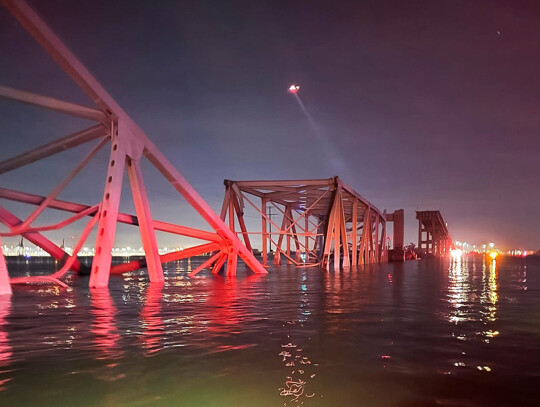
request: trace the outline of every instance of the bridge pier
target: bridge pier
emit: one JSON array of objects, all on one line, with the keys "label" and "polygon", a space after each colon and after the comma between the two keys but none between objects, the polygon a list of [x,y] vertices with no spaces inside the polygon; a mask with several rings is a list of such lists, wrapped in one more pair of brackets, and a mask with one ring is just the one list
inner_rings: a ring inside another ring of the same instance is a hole
[{"label": "bridge pier", "polygon": [[390,214],[386,214],[386,220],[393,222],[393,247],[391,256],[388,260],[395,262],[405,262],[404,239],[404,209],[399,209]]}]

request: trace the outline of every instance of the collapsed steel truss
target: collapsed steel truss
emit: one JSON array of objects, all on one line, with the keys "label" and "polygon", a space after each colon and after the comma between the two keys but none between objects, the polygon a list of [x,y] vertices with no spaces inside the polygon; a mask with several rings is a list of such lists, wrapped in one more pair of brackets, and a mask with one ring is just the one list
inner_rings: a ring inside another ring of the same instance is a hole
[{"label": "collapsed steel truss", "polygon": [[418,237],[418,248],[421,254],[440,256],[448,255],[453,246],[453,242],[446,224],[440,212],[441,211],[416,211],[416,218],[419,222]]},{"label": "collapsed steel truss", "polygon": [[[302,266],[320,266],[329,269],[332,256],[335,270],[340,270],[340,264],[345,269],[353,266],[387,261],[386,236],[386,215],[335,176],[329,179],[309,180],[261,181],[238,181],[224,180],[226,191],[221,213],[221,218],[225,221],[228,216],[230,228],[234,231],[237,222],[246,246],[251,249],[250,235],[257,234],[262,236],[262,261],[264,266],[268,265],[268,254],[269,245],[275,245],[274,264],[280,265],[282,255],[287,259],[287,263]],[[247,204],[261,216],[261,232],[247,231],[244,215],[244,208]],[[268,213],[269,206],[275,208],[281,218],[281,222],[276,223]],[[260,205],[252,201],[254,197],[260,198]]]},{"label": "collapsed steel truss", "polygon": [[[228,275],[235,275],[239,255],[254,273],[267,273],[253,255],[149,139],[141,129],[122,109],[52,31],[23,0],[0,0],[0,1],[53,59],[93,101],[95,107],[91,108],[28,92],[0,86],[0,97],[9,99],[98,122],[93,126],[57,140],[0,163],[0,174],[14,170],[28,164],[85,143],[96,142],[94,148],[56,188],[46,197],[0,188],[0,198],[36,205],[35,210],[26,220],[22,220],[0,206],[0,222],[9,227],[9,232],[0,233],[0,236],[22,236],[46,251],[53,257],[63,262],[61,269],[50,276],[38,277],[12,278],[11,283],[23,283],[41,281],[65,284],[59,280],[69,269],[78,270],[77,254],[93,228],[97,224],[97,236],[89,283],[91,287],[104,287],[108,285],[109,274],[147,267],[151,283],[163,281],[162,263],[214,251],[213,256],[190,274],[195,274],[204,268],[211,267],[213,272],[218,272],[226,262]],[[140,164],[144,156],[174,187],[211,227],[215,232],[206,231],[154,220],[151,214]],[[89,205],[58,200],[57,196],[100,150],[110,144],[110,153],[103,197],[99,202]],[[117,222],[138,226],[145,254],[145,260],[111,267],[111,252],[115,238]],[[71,255],[45,237],[40,232],[59,229],[85,217],[90,217]],[[203,240],[208,242],[182,251],[159,256],[154,230],[156,230]],[[136,216],[119,212],[122,182],[125,170],[128,174],[136,212]],[[47,207],[73,213],[71,217],[59,223],[37,227],[32,224]],[[7,270],[0,243],[0,293],[11,293]]]}]

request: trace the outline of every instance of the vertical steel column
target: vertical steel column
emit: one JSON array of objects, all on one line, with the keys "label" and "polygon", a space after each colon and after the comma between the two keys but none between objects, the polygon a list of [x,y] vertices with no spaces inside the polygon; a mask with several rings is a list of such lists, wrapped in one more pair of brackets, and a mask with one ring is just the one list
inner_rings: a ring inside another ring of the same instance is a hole
[{"label": "vertical steel column", "polygon": [[346,224],[343,195],[343,191],[340,191],[340,215],[339,222],[340,226],[341,244],[343,256],[343,261],[342,268],[346,270],[350,268],[348,241],[346,228]]},{"label": "vertical steel column", "polygon": [[245,223],[244,218],[244,214],[242,210],[238,201],[238,198],[236,194],[233,189],[233,192],[234,204],[238,221],[242,234],[246,248],[252,253],[253,251]]},{"label": "vertical steel column", "polygon": [[[421,219],[419,219],[418,224],[418,247],[421,251],[422,249],[423,244],[422,241],[422,223]],[[394,249],[396,246],[396,244],[394,240]],[[394,239],[396,234],[394,232]]]},{"label": "vertical steel column", "polygon": [[286,214],[286,210],[283,214],[279,235],[274,256],[273,264],[276,265],[280,265],[281,263],[281,247],[283,239],[284,233],[284,231],[287,227],[288,222]]},{"label": "vertical steel column", "polygon": [[[295,261],[299,263],[300,261],[301,263],[301,249],[298,234],[296,227],[297,226],[293,224],[291,228],[293,239],[295,243]],[[292,216],[292,210],[291,212],[291,218]]]},{"label": "vertical steel column", "polygon": [[358,265],[364,265],[369,263],[369,249],[366,250],[369,244],[369,236],[371,228],[370,218],[371,216],[371,210],[369,206],[365,210],[364,214],[360,247],[358,255]]},{"label": "vertical steel column", "polygon": [[235,233],[235,218],[234,213],[235,215],[234,202],[235,199],[234,192],[231,187],[229,193],[230,193],[229,206],[228,212],[229,214],[229,227],[232,232]]},{"label": "vertical steel column", "polygon": [[374,234],[375,226],[371,221],[371,216],[370,218],[370,224],[371,226],[369,230],[369,246],[368,244],[369,250],[369,262],[367,262],[371,264],[374,263],[375,254],[374,249]]},{"label": "vertical steel column", "polygon": [[224,223],[226,218],[228,209],[229,207],[230,195],[230,187],[231,186],[227,185],[221,211],[220,216],[220,218]]},{"label": "vertical steel column", "polygon": [[3,252],[1,238],[0,241],[0,295],[12,295],[12,290],[6,263],[5,258]]},{"label": "vertical steel column", "polygon": [[[329,209],[329,216],[328,216],[326,228],[324,236],[323,262],[323,266],[329,271],[330,263],[330,257],[332,240],[334,237],[334,225],[335,211],[336,209],[334,204],[335,202],[335,197],[331,202],[331,206]],[[337,192],[334,193],[337,194]]]},{"label": "vertical steel column", "polygon": [[[290,253],[291,247],[291,230],[289,230],[289,224],[287,224],[287,235],[286,239],[287,239],[286,243],[287,247],[286,249],[287,259],[287,263],[288,265],[292,264],[291,257],[291,251]],[[288,206],[285,211],[285,216],[290,217],[289,219],[292,219],[292,210]]]},{"label": "vertical steel column", "polygon": [[267,198],[262,197],[264,198],[261,198],[262,204],[262,254],[263,266],[267,268],[267,241],[268,237],[267,230],[267,221],[266,217],[267,211]]},{"label": "vertical steel column", "polygon": [[310,214],[306,211],[304,214],[305,220],[304,218],[305,223],[304,228],[305,235],[304,244],[306,254],[305,255],[305,262],[309,262],[310,258],[309,251],[309,238],[308,234],[309,226],[309,222],[308,218]]},{"label": "vertical steel column", "polygon": [[142,244],[144,249],[149,278],[151,282],[163,282],[164,278],[158,248],[151,212],[144,183],[139,161],[127,158],[127,169],[131,187],[133,199],[139,225],[139,230],[141,237]]},{"label": "vertical steel column", "polygon": [[[237,260],[238,256],[236,248],[236,241],[234,241],[229,243],[227,260],[226,273],[227,276],[236,276],[237,266]],[[229,212],[229,227],[232,232],[236,235],[235,230],[235,208],[234,204],[236,200],[235,193],[231,187],[230,189]]]},{"label": "vertical steel column", "polygon": [[108,285],[112,255],[111,252],[114,244],[119,205],[120,201],[123,177],[126,158],[126,147],[118,133],[118,124],[112,126],[111,143],[111,151],[104,193],[100,213],[97,236],[95,247],[95,255],[92,264],[90,279],[90,287],[107,287]]},{"label": "vertical steel column", "polygon": [[334,249],[334,271],[340,271],[340,262],[341,258],[340,253],[340,230],[341,208],[341,191],[342,190],[338,189],[333,203],[333,214],[334,212],[333,221],[333,227]]},{"label": "vertical steel column", "polygon": [[226,275],[229,276],[236,276],[237,265],[237,261],[238,255],[236,249],[233,244],[233,246],[229,246],[228,250]]},{"label": "vertical steel column", "polygon": [[382,223],[382,229],[380,245],[380,257],[379,261],[382,262],[387,262],[388,260],[388,256],[386,245],[386,211],[384,211],[383,215],[383,219],[385,219],[385,222]]},{"label": "vertical steel column", "polygon": [[357,242],[358,238],[357,234],[358,214],[358,199],[354,198],[353,202],[352,215],[352,232],[351,236],[352,246],[352,265],[354,269],[357,265]]},{"label": "vertical steel column", "polygon": [[380,219],[378,213],[376,218],[375,235],[375,262],[378,263],[380,262],[379,240],[379,227]]}]

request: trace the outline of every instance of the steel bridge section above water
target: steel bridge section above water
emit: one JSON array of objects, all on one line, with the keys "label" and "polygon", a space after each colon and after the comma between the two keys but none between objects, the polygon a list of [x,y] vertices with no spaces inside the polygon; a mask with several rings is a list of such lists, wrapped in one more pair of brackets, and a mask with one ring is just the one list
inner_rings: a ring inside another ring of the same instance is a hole
[{"label": "steel bridge section above water", "polygon": [[[0,86],[0,97],[95,122],[93,126],[0,162],[0,174],[5,173],[87,143],[95,143],[91,150],[48,196],[39,196],[2,188],[0,198],[38,206],[24,221],[0,206],[0,221],[9,231],[0,231],[0,236],[24,236],[63,263],[61,269],[50,276],[9,278],[0,242],[0,293],[11,294],[11,283],[53,283],[66,286],[60,279],[70,270],[79,270],[77,254],[93,229],[98,229],[89,285],[96,288],[108,286],[110,274],[116,271],[111,265],[112,250],[115,239],[117,222],[123,222],[136,226],[140,233],[145,259],[122,265],[116,273],[146,267],[151,283],[162,283],[164,278],[161,263],[209,252],[215,253],[204,265],[217,273],[226,262],[228,275],[235,275],[239,256],[254,273],[267,273],[261,264],[152,142],[145,133],[90,73],[42,19],[23,0],[0,0],[0,2],[88,97],[90,106],[84,106],[5,86]],[[143,179],[141,160],[147,160],[177,191],[207,224],[210,231],[194,229],[175,224],[165,224],[154,219]],[[92,203],[61,202],[57,197],[100,150],[107,146],[110,150],[103,193]],[[72,253],[68,254],[41,233],[59,229],[86,217],[90,217]],[[156,230],[199,239],[206,243],[183,251],[159,256],[155,233]],[[135,211],[134,215],[119,213],[119,207],[124,173],[128,173]],[[68,219],[52,225],[35,226],[36,221],[45,210],[51,208],[74,213]]]},{"label": "steel bridge section above water", "polygon": [[[268,253],[270,247],[275,246],[273,261],[275,265],[281,264],[282,256],[286,258],[288,264],[300,266],[321,266],[328,270],[333,259],[334,270],[387,261],[386,234],[386,213],[382,212],[338,177],[323,179],[299,180],[261,180],[241,181],[225,180],[225,195],[220,217],[225,221],[228,217],[229,226],[233,231],[239,228],[238,235],[243,237],[246,247],[252,248],[250,236],[260,235],[262,240],[262,261],[264,266],[268,266]],[[261,217],[261,231],[248,230],[244,217],[244,207],[250,207]],[[275,211],[279,219],[276,223],[269,212],[270,207]]]},{"label": "steel bridge section above water", "polygon": [[453,242],[446,223],[443,218],[439,210],[432,210],[430,211],[416,211],[416,218],[419,222],[418,235],[418,249],[421,255],[428,256],[432,255],[437,256],[444,256],[449,254],[453,246]]}]

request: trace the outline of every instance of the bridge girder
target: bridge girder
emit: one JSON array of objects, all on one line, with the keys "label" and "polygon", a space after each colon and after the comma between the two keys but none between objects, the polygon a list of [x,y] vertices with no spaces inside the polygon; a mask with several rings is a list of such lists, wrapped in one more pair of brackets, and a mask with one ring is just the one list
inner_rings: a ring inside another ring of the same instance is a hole
[{"label": "bridge girder", "polygon": [[422,253],[427,255],[444,256],[449,254],[451,249],[453,246],[453,242],[446,223],[443,218],[439,210],[431,211],[416,211],[416,218],[419,222],[418,237],[418,248]]}]

